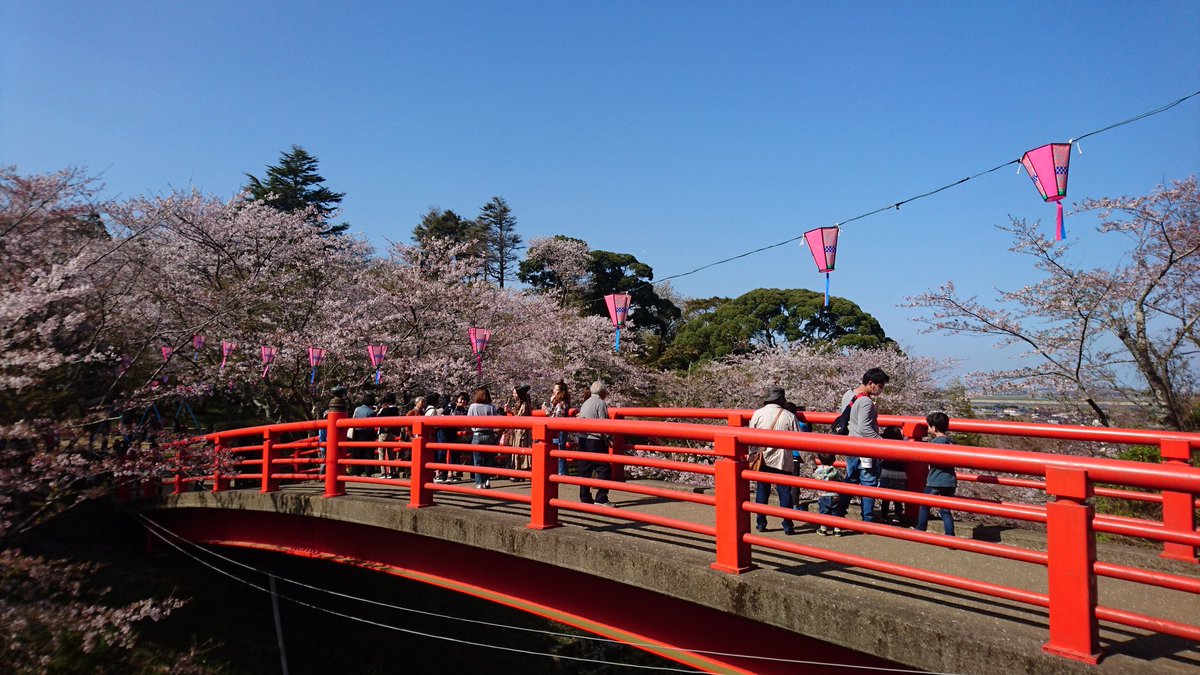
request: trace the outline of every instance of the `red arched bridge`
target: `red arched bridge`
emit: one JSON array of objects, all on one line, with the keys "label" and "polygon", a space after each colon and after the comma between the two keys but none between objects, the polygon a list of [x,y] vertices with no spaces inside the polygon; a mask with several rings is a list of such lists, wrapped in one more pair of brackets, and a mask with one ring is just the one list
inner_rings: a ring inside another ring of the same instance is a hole
[{"label": "red arched bridge", "polygon": [[[908,666],[944,672],[1194,672],[1200,665],[1200,574],[1197,569],[1199,470],[1189,464],[1200,434],[952,419],[950,432],[1076,441],[1090,447],[1136,445],[1158,447],[1162,462],[1152,463],[926,443],[923,419],[881,415],[880,425],[902,429],[904,442],[749,429],[749,410],[614,408],[608,421],[542,417],[420,417],[348,418],[338,405],[325,419],[222,431],[195,440],[216,448],[216,461],[202,472],[186,471],[189,446],[177,446],[178,472],[155,505],[159,522],[192,541],[265,549],[362,565],[495,600],[639,646],[703,670],[726,672],[794,672],[806,661]],[[963,524],[969,536],[955,536],[754,503],[749,490],[754,480],[953,510],[967,521],[1029,523],[1027,528]],[[891,490],[748,470],[747,450],[755,445],[901,461],[908,465],[909,491]],[[921,493],[928,463],[957,466],[960,481],[993,484],[998,498],[944,497]],[[533,440],[529,448],[437,442],[437,431],[473,428],[526,429]],[[555,438],[582,432],[603,433],[613,440],[607,456],[556,447]],[[595,461],[611,462],[614,476],[606,481],[558,473],[559,460]],[[474,467],[465,451],[528,457],[527,469]],[[490,474],[496,490],[434,480],[440,471]],[[751,531],[754,514],[796,521],[796,534]],[[612,490],[614,507],[577,501],[577,485]],[[348,429],[378,428],[405,440],[348,441]],[[660,469],[674,481],[624,479],[633,466]],[[1094,501],[1130,508],[1141,517],[1097,514]],[[810,425],[829,425],[835,413],[800,413]],[[817,537],[818,526],[837,527],[858,537]],[[381,446],[396,451],[392,460],[360,459]]]}]

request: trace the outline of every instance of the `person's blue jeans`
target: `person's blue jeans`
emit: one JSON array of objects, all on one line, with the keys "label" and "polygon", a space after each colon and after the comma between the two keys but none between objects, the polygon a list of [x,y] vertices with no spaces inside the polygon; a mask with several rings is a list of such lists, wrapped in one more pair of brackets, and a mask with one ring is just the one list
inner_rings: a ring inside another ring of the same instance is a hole
[{"label": "person's blue jeans", "polygon": [[[556,449],[565,451],[567,442],[565,432],[560,432],[554,442]],[[567,475],[567,460],[563,458],[558,458],[558,475]]]},{"label": "person's blue jeans", "polygon": [[[779,484],[774,484],[762,481],[757,481],[755,503],[767,505],[772,485],[776,488],[780,507],[786,509],[792,509],[791,490],[790,486]],[[768,519],[762,514],[757,514],[757,529],[761,531],[766,529]],[[785,533],[791,534],[793,530],[793,521],[785,519],[781,522]],[[783,471],[765,465],[760,471],[767,473],[786,475]]]},{"label": "person's blue jeans", "polygon": [[[954,524],[952,512],[948,509],[944,508],[939,508],[945,532],[948,536],[954,536]],[[917,530],[925,531],[927,527],[930,509],[929,505],[921,505],[918,511]],[[956,487],[929,487],[928,485],[925,489],[925,494],[944,496],[955,496]]]},{"label": "person's blue jeans", "polygon": [[[475,432],[472,436],[472,445],[495,445],[497,442],[497,435],[493,432]],[[473,466],[489,468],[492,466],[492,453],[476,451],[472,451]],[[477,487],[484,485],[486,480],[490,480],[491,474],[476,473],[472,473],[474,482]]]},{"label": "person's blue jeans", "polygon": [[[863,467],[859,457],[847,457],[846,463],[847,467],[847,478],[842,482],[859,484],[865,487],[878,487],[879,473],[878,459],[871,468]],[[862,507],[861,511],[863,520],[869,522],[874,521],[875,516],[874,511],[875,498],[863,496],[861,500]],[[852,495],[842,494],[839,499],[837,515],[845,518]]]},{"label": "person's blue jeans", "polygon": [[818,513],[822,515],[835,515],[836,504],[837,496],[818,496]]}]

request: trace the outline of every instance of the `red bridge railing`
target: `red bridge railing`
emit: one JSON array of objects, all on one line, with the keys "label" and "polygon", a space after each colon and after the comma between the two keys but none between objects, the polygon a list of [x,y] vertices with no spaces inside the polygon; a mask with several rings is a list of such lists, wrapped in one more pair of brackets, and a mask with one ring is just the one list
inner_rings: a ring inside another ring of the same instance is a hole
[{"label": "red bridge railing", "polygon": [[[1097,577],[1107,577],[1183,593],[1191,603],[1200,592],[1199,578],[1097,561],[1096,534],[1102,532],[1161,542],[1165,557],[1195,563],[1200,536],[1196,529],[1196,498],[1200,493],[1200,470],[1187,462],[1200,445],[1200,435],[1116,429],[953,419],[951,432],[1159,446],[1163,464],[912,442],[925,436],[923,419],[880,415],[880,425],[900,427],[908,441],[872,440],[822,434],[746,429],[749,410],[618,408],[607,421],[551,417],[470,417],[456,416],[347,418],[344,412],[331,412],[326,419],[223,431],[197,439],[216,447],[212,472],[189,476],[181,469],[172,482],[175,493],[206,484],[218,492],[253,481],[262,492],[276,491],[282,481],[322,481],[326,498],[340,497],[352,483],[408,487],[408,508],[432,507],[438,493],[462,493],[529,505],[530,529],[556,528],[561,510],[591,513],[695,533],[714,540],[714,568],[734,575],[753,568],[752,550],[762,548],[825,560],[1049,609],[1048,652],[1095,663],[1099,651],[1098,620],[1200,641],[1200,627],[1098,604]],[[1039,551],[750,502],[751,480],[877,498],[1044,524],[1048,550]],[[1046,569],[1046,594],[752,534],[749,515],[759,513],[815,525],[833,527],[1023,562]],[[892,490],[747,470],[746,456],[752,445],[903,461],[909,464],[909,491]],[[714,509],[713,525],[560,499],[559,485],[580,485],[697,504]],[[924,467],[931,463],[959,467],[960,478],[1044,490],[1045,504],[997,502],[923,494]],[[621,482],[618,470],[633,465],[712,477],[713,495]],[[436,429],[464,430],[478,427],[528,430],[533,441],[530,448],[434,442]],[[1089,498],[1098,495],[1162,503],[1163,521],[1097,515]],[[531,481],[529,494],[433,482],[435,472],[463,471]],[[530,456],[530,470],[434,461],[439,450]],[[562,433],[594,432],[609,435],[614,443],[608,455],[556,448],[552,440]],[[611,462],[615,479],[605,481],[557,473],[558,459],[593,461]],[[407,432],[411,441],[352,441],[345,432],[356,427]],[[402,450],[408,457],[390,460],[352,458],[347,451],[378,448]],[[353,467],[410,472],[404,479],[349,473]],[[836,413],[801,413],[809,424],[830,424]],[[660,445],[629,442],[637,438],[659,439]],[[659,458],[628,453],[649,450]],[[689,442],[699,448],[660,444]]]}]

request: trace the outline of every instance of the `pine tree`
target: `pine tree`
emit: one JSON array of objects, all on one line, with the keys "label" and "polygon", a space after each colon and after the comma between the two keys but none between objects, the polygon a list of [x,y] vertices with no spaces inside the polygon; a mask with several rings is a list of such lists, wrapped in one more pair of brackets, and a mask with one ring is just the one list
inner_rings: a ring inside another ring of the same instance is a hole
[{"label": "pine tree", "polygon": [[477,222],[482,230],[486,245],[485,266],[485,273],[488,278],[496,281],[499,287],[503,288],[507,279],[512,276],[518,261],[518,252],[522,247],[522,239],[515,231],[516,221],[507,202],[499,196],[495,196],[483,206]]},{"label": "pine tree", "polygon": [[251,200],[263,201],[279,211],[290,213],[312,207],[313,211],[307,219],[312,224],[322,228],[321,236],[341,234],[349,228],[348,222],[330,225],[328,219],[337,213],[345,193],[337,193],[324,186],[325,179],[317,172],[318,160],[298,145],[292,145],[290,151],[281,153],[279,164],[275,166],[268,166],[265,179],[260,179],[250,174],[245,174],[249,180],[246,188]]}]

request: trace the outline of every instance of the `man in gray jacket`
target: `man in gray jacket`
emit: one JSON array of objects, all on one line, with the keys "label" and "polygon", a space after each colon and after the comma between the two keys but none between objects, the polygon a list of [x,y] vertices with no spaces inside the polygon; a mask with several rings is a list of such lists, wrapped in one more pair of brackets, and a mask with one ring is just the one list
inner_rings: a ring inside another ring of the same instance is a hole
[{"label": "man in gray jacket", "polygon": [[[590,386],[590,396],[580,407],[577,418],[584,419],[608,419],[609,415],[606,400],[608,393],[607,384],[598,380]],[[609,480],[611,476],[611,464],[604,460],[579,462],[579,477],[591,479],[593,472],[597,480]],[[579,451],[601,454],[607,454],[608,446],[606,435],[595,433],[584,433],[579,435]],[[608,500],[608,489],[597,488],[594,500],[589,487],[580,485],[580,501],[584,503],[611,506]]]},{"label": "man in gray jacket", "polygon": [[[880,368],[872,368],[864,373],[861,385],[848,391],[843,395],[839,411],[852,406],[848,424],[849,436],[861,438],[881,438],[877,418],[878,414],[873,398],[881,394],[890,377]],[[855,457],[847,456],[845,482],[861,484],[866,487],[877,487],[879,482],[879,461],[869,457]],[[874,521],[874,498],[865,496],[861,498],[862,506],[862,520],[870,522]],[[838,515],[844,517],[849,505],[850,495],[842,494],[838,506]]]}]

